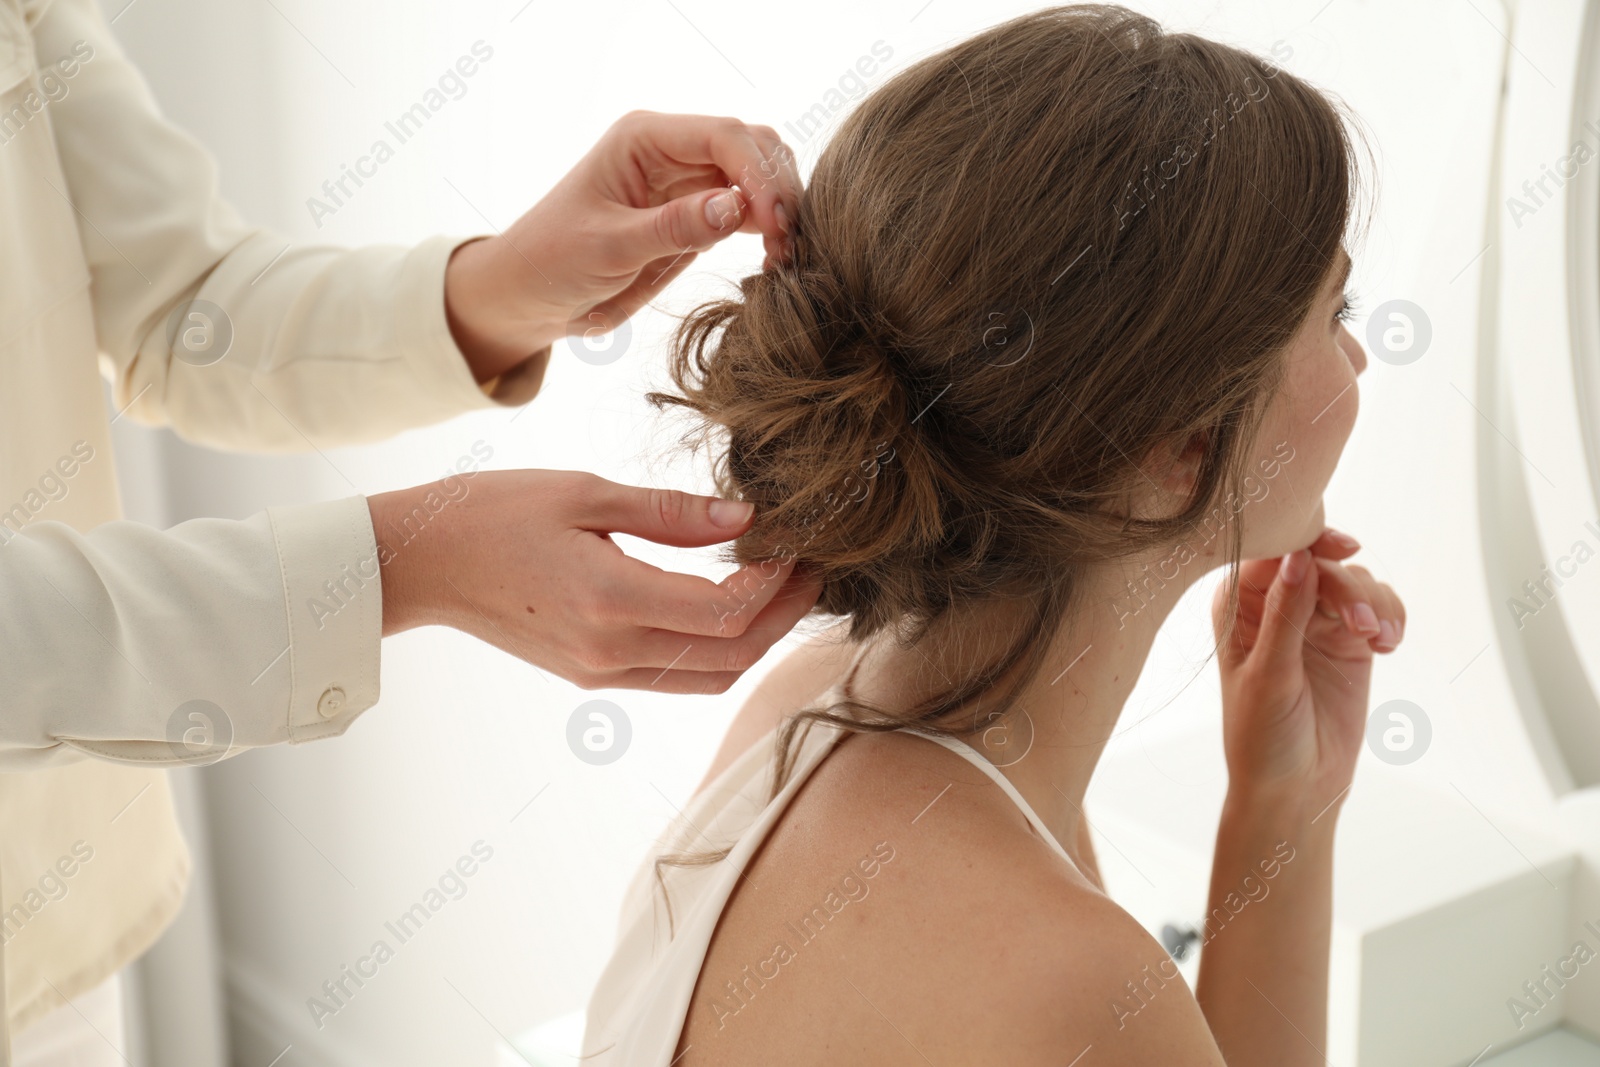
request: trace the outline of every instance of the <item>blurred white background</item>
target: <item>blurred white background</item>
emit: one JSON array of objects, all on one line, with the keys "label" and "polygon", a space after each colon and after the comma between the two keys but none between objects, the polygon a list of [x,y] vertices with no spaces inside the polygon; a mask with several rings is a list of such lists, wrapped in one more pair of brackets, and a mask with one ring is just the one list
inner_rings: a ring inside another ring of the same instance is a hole
[{"label": "blurred white background", "polygon": [[[643,850],[700,778],[731,714],[776,653],[727,695],[706,699],[609,692],[632,721],[632,746],[616,764],[594,767],[574,758],[564,738],[568,715],[590,695],[452,631],[428,628],[385,641],[381,700],[341,739],[245,755],[184,776],[212,884],[199,880],[185,922],[145,969],[151,1062],[195,1063],[220,1033],[207,1005],[204,966],[213,945],[239,1065],[488,1064],[500,1039],[581,1007],[610,947],[620,895]],[[467,236],[505,226],[541,196],[620,115],[632,109],[728,114],[777,127],[808,167],[827,133],[804,137],[790,127],[835,89],[870,88],[907,63],[1032,5],[990,0],[817,1],[797,8],[698,0],[593,0],[589,3],[251,0],[104,0],[118,36],[141,65],[164,109],[220,157],[224,191],[247,217],[297,243],[412,242],[439,231]],[[1436,0],[1173,0],[1132,5],[1166,22],[1266,53],[1287,44],[1286,68],[1340,94],[1361,117],[1376,160],[1377,217],[1365,243],[1353,248],[1362,311],[1398,296],[1424,303],[1433,319],[1435,357],[1406,367],[1374,360],[1362,381],[1363,414],[1327,497],[1329,521],[1363,541],[1367,566],[1409,599],[1406,648],[1379,661],[1373,701],[1405,696],[1430,711],[1435,750],[1406,772],[1441,789],[1468,782],[1483,810],[1545,820],[1549,793],[1514,711],[1461,696],[1495,659],[1481,621],[1452,608],[1450,588],[1482,580],[1452,547],[1475,544],[1470,516],[1472,353],[1492,117],[1506,46],[1498,7]],[[271,458],[216,454],[122,420],[115,426],[129,515],[163,527],[199,515],[243,517],[275,504],[371,493],[436,478],[480,441],[494,450],[488,466],[584,469],[621,482],[704,489],[703,473],[675,452],[676,430],[641,399],[660,382],[668,313],[760,266],[759,240],[746,234],[703,256],[659,310],[640,315],[626,356],[607,366],[585,365],[559,346],[542,394],[527,410],[478,413],[377,446]],[[1128,708],[1114,750],[1196,754],[1158,768],[1175,793],[1216,780],[1220,742],[1206,581],[1176,611]],[[319,229],[306,202],[355,159],[479,40],[494,52],[451,101]],[[453,899],[331,1018],[316,1020],[307,1002],[386,935],[385,928],[479,840],[494,852]],[[626,547],[663,566],[723,575],[714,553],[669,550],[629,540]],[[841,81],[881,41],[893,56],[873,78]]]}]

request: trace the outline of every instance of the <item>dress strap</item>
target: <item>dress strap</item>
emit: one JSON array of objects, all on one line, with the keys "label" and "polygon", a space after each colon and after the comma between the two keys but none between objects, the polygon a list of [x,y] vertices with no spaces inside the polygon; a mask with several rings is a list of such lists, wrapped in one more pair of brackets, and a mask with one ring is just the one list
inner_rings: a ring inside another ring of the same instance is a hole
[{"label": "dress strap", "polygon": [[[965,759],[983,772],[1009,797],[1022,813],[1030,825],[1062,859],[1087,878],[1082,869],[1008,778],[985,756],[958,738],[913,726],[904,726],[898,731],[926,738],[939,744]],[[825,704],[846,695],[857,671],[865,658],[866,646],[862,646],[856,652],[843,676],[833,683],[822,695],[821,702]]]},{"label": "dress strap", "polygon": [[901,728],[901,732],[910,733],[935,742],[962,757],[975,766],[993,781],[1016,805],[1033,828],[1053,849],[1057,854],[1081,874],[1082,870],[1071,856],[1010,780],[984,755],[958,738],[944,734],[909,726]]}]

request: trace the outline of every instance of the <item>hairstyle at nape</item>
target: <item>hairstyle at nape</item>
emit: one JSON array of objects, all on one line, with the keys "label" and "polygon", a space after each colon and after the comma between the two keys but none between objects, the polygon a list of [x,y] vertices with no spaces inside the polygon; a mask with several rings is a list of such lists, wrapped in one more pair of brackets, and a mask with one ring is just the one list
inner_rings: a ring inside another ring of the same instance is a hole
[{"label": "hairstyle at nape", "polygon": [[[1004,679],[1004,692],[983,697],[990,716],[1035,676],[1089,566],[1178,542],[1244,479],[1265,408],[1283,380],[1286,350],[1326,279],[1355,212],[1359,177],[1343,105],[1260,56],[1187,33],[1166,33],[1156,21],[1119,6],[1088,4],[1049,8],[1004,22],[896,72],[845,118],[817,160],[793,222],[794,260],[741,279],[737,295],[699,305],[673,336],[672,391],[649,397],[692,413],[691,443],[710,446],[718,492],[754,503],[756,523],[731,549],[737,562],[793,557],[823,581],[818,611],[847,619],[853,639],[889,628],[913,642],[957,605],[1000,596],[1028,604],[1030,622],[993,665],[917,706],[889,711],[851,701],[800,711],[780,731],[772,794],[782,787],[797,726],[822,719],[853,730],[926,729],[965,733],[949,719]],[[1151,445],[1204,440],[1193,498],[1169,517],[1132,516],[1126,506]],[[1229,546],[1231,598],[1237,598],[1238,522]]]}]

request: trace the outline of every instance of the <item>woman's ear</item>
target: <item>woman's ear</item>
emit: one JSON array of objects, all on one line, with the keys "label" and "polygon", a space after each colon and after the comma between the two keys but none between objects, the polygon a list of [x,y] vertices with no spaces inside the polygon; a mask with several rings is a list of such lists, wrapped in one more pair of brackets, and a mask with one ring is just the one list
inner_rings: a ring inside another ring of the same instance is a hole
[{"label": "woman's ear", "polygon": [[1157,448],[1154,480],[1165,491],[1186,499],[1193,493],[1204,456],[1207,442],[1206,434],[1202,431],[1191,434],[1181,445],[1172,442],[1165,442]]},{"label": "woman's ear", "polygon": [[1172,516],[1187,508],[1192,497],[1204,451],[1206,438],[1203,433],[1195,433],[1185,439],[1176,437],[1164,439],[1151,448],[1141,464],[1142,477],[1133,488],[1134,496],[1131,502],[1133,513],[1148,518]]}]

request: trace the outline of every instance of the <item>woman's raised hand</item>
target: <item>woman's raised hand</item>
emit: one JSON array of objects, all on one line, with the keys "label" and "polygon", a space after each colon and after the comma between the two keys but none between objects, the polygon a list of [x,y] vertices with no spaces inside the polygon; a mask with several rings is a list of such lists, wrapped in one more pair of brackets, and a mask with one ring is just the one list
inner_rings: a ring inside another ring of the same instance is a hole
[{"label": "woman's raised hand", "polygon": [[1232,793],[1266,803],[1291,804],[1314,816],[1341,799],[1351,781],[1366,725],[1373,653],[1393,651],[1404,634],[1405,606],[1391,586],[1376,580],[1364,567],[1342,563],[1360,546],[1329,528],[1309,547],[1276,559],[1246,561],[1241,564],[1239,609],[1233,632],[1225,639],[1226,584],[1219,586],[1213,607],[1224,708],[1224,740]]}]

